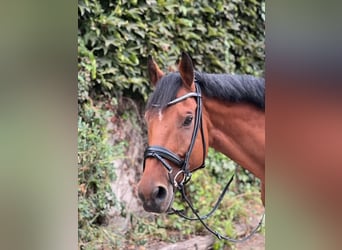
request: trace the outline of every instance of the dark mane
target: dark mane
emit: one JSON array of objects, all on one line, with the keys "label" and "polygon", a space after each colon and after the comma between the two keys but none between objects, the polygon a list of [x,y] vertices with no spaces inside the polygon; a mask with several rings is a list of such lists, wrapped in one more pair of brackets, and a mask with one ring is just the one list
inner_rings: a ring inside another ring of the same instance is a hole
[{"label": "dark mane", "polygon": [[[200,87],[203,94],[204,95],[211,98],[216,98],[223,101],[238,103],[240,102],[251,103],[263,111],[265,108],[265,82],[263,78],[246,75],[215,74],[211,74],[196,72],[195,77],[196,81]],[[182,83],[179,72],[175,72],[167,75],[160,79],[155,90],[148,101],[146,109],[149,110],[156,107],[162,109],[166,107],[167,103],[174,99]]]},{"label": "dark mane", "polygon": [[241,75],[219,74],[215,74],[197,73],[196,71],[195,77],[201,89],[205,94],[208,97],[216,98],[223,101],[234,102],[236,103],[241,102],[251,103],[252,104],[263,110],[265,109],[265,82],[263,78],[260,78],[249,75]]}]

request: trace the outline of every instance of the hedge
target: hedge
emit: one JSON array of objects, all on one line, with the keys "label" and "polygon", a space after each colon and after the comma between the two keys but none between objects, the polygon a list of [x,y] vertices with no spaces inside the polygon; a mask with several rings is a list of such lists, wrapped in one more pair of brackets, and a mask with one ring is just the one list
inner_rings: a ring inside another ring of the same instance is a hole
[{"label": "hedge", "polygon": [[165,71],[176,62],[182,51],[190,53],[198,70],[217,73],[227,72],[263,75],[264,67],[264,28],[265,2],[253,0],[215,1],[185,1],[181,4],[174,0],[144,1],[133,0],[129,1],[87,0],[80,0],[78,10],[78,37],[79,61],[87,59],[90,79],[82,83],[91,91],[89,92],[107,96],[119,96],[123,94],[138,94],[143,96],[145,100],[149,93],[150,89],[147,79],[146,67],[148,54],[152,54],[157,61]]}]

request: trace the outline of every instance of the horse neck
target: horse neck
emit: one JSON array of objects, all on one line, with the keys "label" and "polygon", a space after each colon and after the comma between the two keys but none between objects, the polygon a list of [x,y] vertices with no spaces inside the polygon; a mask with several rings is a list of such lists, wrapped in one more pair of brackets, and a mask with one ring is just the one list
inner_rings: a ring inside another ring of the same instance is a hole
[{"label": "horse neck", "polygon": [[203,120],[207,127],[209,142],[209,146],[224,154],[255,175],[263,181],[264,180],[265,142],[265,117],[264,112],[250,104],[225,103],[217,100],[205,98],[203,102],[204,109],[203,112]]}]

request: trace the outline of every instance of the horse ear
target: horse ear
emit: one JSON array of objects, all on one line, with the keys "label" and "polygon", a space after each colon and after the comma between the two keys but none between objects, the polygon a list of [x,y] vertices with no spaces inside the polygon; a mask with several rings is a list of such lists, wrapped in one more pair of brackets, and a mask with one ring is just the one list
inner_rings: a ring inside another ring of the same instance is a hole
[{"label": "horse ear", "polygon": [[179,64],[179,71],[184,84],[191,88],[193,87],[194,77],[194,69],[192,61],[190,57],[187,53],[183,52]]},{"label": "horse ear", "polygon": [[157,83],[159,79],[163,77],[164,73],[160,69],[156,63],[153,59],[151,55],[149,55],[148,58],[148,70],[150,81],[154,87]]}]

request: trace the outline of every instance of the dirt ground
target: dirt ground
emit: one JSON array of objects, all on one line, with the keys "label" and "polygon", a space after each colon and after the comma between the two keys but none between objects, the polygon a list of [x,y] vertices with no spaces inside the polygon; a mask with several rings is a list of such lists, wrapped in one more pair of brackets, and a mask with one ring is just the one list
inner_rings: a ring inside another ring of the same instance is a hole
[{"label": "dirt ground", "polygon": [[[264,234],[260,232],[260,229],[259,232],[254,235],[253,237],[246,241],[242,243],[239,243],[235,244],[236,249],[239,250],[261,250],[265,249],[265,238]],[[260,204],[255,204],[257,203],[251,201],[247,206],[250,208],[248,209],[249,213],[248,217],[250,218],[249,223],[249,225],[253,225],[254,226],[258,224],[264,212],[264,207]],[[238,231],[239,227],[242,232],[246,232],[246,224],[244,223],[240,223],[235,226]],[[254,228],[249,228],[250,231]]]},{"label": "dirt ground", "polygon": [[[196,236],[189,239],[185,241],[175,243],[157,242],[152,242],[144,247],[139,248],[139,250],[193,250],[208,250],[212,249],[213,244],[215,241],[215,236],[211,235],[206,235],[204,236]],[[264,207],[260,204],[251,201],[250,203],[245,205],[250,209],[248,209],[249,213],[245,219],[246,220],[235,224],[235,229],[239,237],[243,237],[247,233],[251,231],[259,222],[264,212]],[[259,231],[254,236],[245,242],[233,244],[231,248],[227,247],[223,250],[265,250],[265,238],[264,233]],[[247,220],[248,224],[245,224]]]}]

